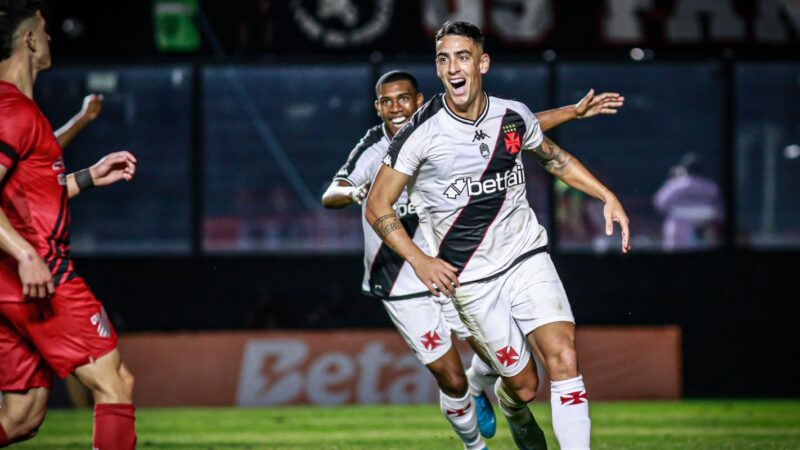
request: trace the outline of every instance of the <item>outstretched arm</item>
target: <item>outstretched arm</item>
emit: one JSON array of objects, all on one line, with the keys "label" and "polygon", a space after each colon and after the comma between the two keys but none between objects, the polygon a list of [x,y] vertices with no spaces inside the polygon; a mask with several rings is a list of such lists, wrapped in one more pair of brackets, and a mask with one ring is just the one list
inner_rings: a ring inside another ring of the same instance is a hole
[{"label": "outstretched arm", "polygon": [[354,203],[361,205],[369,190],[369,182],[357,187],[355,187],[346,181],[342,180],[335,180],[329,186],[322,196],[322,203],[325,208],[332,209],[340,209]]},{"label": "outstretched arm", "polygon": [[607,235],[613,234],[613,222],[619,223],[622,231],[622,250],[624,254],[630,250],[629,237],[629,220],[621,204],[615,195],[589,172],[581,162],[545,135],[543,142],[531,151],[546,170],[563,181],[570,186],[583,192],[605,203],[604,212],[606,227],[605,231]]},{"label": "outstretched arm", "polygon": [[[10,223],[4,211],[0,208],[0,250],[14,257],[18,264],[18,271],[23,288],[23,295],[34,298],[44,298],[54,293],[55,288],[50,270],[31,244],[22,237]],[[0,183],[7,174],[8,170],[5,166],[0,165]]]},{"label": "outstretched arm", "polygon": [[440,292],[448,296],[452,295],[454,288],[459,285],[455,268],[443,260],[426,255],[412,240],[403,227],[392,206],[397,200],[405,187],[409,177],[403,173],[382,165],[374,182],[367,199],[366,212],[366,218],[380,238],[393,250],[411,265],[420,279],[428,288],[432,294],[438,296]]},{"label": "outstretched arm", "polygon": [[83,105],[81,111],[74,116],[65,124],[54,133],[59,144],[62,148],[66,147],[83,128],[97,118],[102,110],[103,95],[91,94],[84,98]]},{"label": "outstretched arm", "polygon": [[117,182],[121,180],[131,181],[135,173],[137,160],[129,151],[119,151],[105,156],[94,165],[88,168],[67,175],[67,188],[69,197],[73,198],[81,192],[95,186],[106,186]]},{"label": "outstretched arm", "polygon": [[542,131],[547,131],[573,119],[583,119],[592,117],[601,114],[605,115],[614,114],[624,105],[624,97],[617,93],[612,92],[608,92],[595,96],[594,89],[591,89],[577,104],[549,110],[541,112],[535,114],[540,123]]}]

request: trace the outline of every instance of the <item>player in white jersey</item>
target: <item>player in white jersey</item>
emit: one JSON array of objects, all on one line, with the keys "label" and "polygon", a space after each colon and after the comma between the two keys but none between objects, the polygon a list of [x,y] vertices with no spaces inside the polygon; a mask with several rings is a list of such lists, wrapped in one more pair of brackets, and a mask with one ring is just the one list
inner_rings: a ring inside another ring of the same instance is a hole
[{"label": "player in white jersey", "polygon": [[[395,325],[421,362],[427,366],[436,379],[441,391],[440,396],[442,412],[468,447],[482,448],[483,443],[476,440],[475,426],[476,412],[480,434],[490,438],[495,432],[494,414],[483,390],[498,377],[490,367],[478,357],[473,357],[472,366],[465,376],[459,357],[451,341],[451,332],[468,341],[475,350],[481,349],[461,322],[451,301],[445,297],[432,297],[414,273],[413,268],[387,247],[363,218],[365,246],[363,292],[367,295],[382,299],[385,307]],[[370,129],[353,150],[322,197],[323,205],[329,208],[341,208],[351,204],[360,204],[383,161],[391,139],[423,102],[422,94],[418,93],[416,80],[408,72],[392,71],[383,75],[376,84],[376,110],[383,123]],[[614,93],[605,93],[597,96],[591,91],[577,104],[537,114],[544,128],[550,128],[574,118],[585,118],[600,114],[613,114],[625,99]],[[418,246],[428,252],[428,246],[418,227],[418,220],[414,209],[404,192],[393,206],[404,228]],[[475,409],[470,406],[467,385],[474,399]]]},{"label": "player in white jersey", "polygon": [[[538,381],[531,353],[536,353],[550,377],[553,426],[562,450],[588,449],[590,445],[590,424],[586,391],[578,369],[574,341],[574,321],[564,289],[546,251],[547,236],[526,199],[521,150],[529,150],[547,170],[571,186],[605,202],[606,233],[611,234],[615,221],[622,227],[622,252],[629,252],[628,219],[618,199],[575,158],[542,134],[540,122],[523,103],[488,96],[482,89],[482,75],[489,71],[490,57],[483,50],[483,36],[476,26],[462,22],[447,22],[436,35],[436,67],[446,91],[423,105],[390,144],[388,155],[371,188],[365,214],[378,236],[409,263],[432,293],[450,295],[463,320],[502,376],[494,388],[518,448],[530,449],[547,448],[527,405],[536,395]],[[428,255],[409,238],[391,206],[406,187],[430,247],[437,249],[435,258]]]}]

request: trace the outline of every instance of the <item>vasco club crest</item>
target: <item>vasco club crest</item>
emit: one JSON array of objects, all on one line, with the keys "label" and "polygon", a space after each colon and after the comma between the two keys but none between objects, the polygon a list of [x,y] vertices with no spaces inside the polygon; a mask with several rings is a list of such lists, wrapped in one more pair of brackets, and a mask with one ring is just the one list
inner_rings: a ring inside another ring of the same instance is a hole
[{"label": "vasco club crest", "polygon": [[521,147],[521,139],[517,130],[517,124],[509,124],[504,126],[503,127],[504,137],[506,150],[509,154],[514,155],[518,153]]},{"label": "vasco club crest", "polygon": [[380,37],[388,30],[393,16],[395,0],[291,0],[290,8],[293,19],[299,28],[308,38],[329,48],[347,48],[363,46],[372,42]]}]

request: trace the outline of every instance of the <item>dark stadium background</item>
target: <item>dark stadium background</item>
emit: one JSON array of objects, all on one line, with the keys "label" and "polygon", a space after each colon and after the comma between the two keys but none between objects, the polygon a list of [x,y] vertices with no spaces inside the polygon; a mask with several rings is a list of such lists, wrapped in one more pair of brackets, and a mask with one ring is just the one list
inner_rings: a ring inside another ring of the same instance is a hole
[{"label": "dark stadium background", "polygon": [[[76,112],[85,93],[107,92],[103,115],[65,151],[69,167],[84,167],[108,151],[129,147],[140,159],[136,181],[73,202],[73,237],[77,268],[101,298],[121,332],[193,330],[391,328],[380,302],[359,295],[361,271],[358,210],[323,212],[311,206],[363,131],[376,122],[371,106],[373,82],[384,69],[409,66],[420,75],[426,95],[438,92],[432,72],[432,38],[420,19],[423,2],[394,1],[392,22],[380,38],[359,47],[329,48],[306,37],[293,21],[291,6],[310,2],[200,1],[199,48],[186,52],[165,51],[156,45],[155,2],[46,2],[55,66],[37,83],[37,100],[56,127]],[[557,192],[541,174],[532,175],[534,207],[552,236],[551,250],[580,325],[679,325],[682,330],[684,396],[689,397],[798,397],[800,389],[785,378],[795,354],[800,243],[800,162],[793,150],[800,142],[800,29],[786,12],[780,17],[786,38],[780,42],[759,41],[753,24],[759,1],[732,1],[735,10],[747,25],[744,39],[719,41],[709,34],[709,17],[699,17],[705,31],[701,41],[677,44],[665,38],[663,15],[674,13],[675,1],[655,1],[641,13],[646,27],[643,39],[630,45],[600,40],[604,2],[557,1],[552,29],[536,42],[506,43],[490,33],[488,50],[494,61],[486,83],[529,102],[535,111],[576,102],[589,87],[626,94],[626,105],[618,116],[570,124],[552,134],[614,188],[631,213],[634,253],[622,257],[614,244],[569,239],[555,224]],[[682,154],[690,150],[700,155],[724,194],[727,218],[719,239],[706,249],[668,253],[659,249],[659,220],[650,198]],[[299,79],[303,84],[292,122],[271,99],[280,97]],[[268,150],[276,140],[296,172],[289,173]],[[364,18],[373,13],[373,1],[356,1]],[[232,229],[247,236],[226,240]],[[632,47],[643,49],[637,62]],[[539,170],[528,160],[529,173]]]}]

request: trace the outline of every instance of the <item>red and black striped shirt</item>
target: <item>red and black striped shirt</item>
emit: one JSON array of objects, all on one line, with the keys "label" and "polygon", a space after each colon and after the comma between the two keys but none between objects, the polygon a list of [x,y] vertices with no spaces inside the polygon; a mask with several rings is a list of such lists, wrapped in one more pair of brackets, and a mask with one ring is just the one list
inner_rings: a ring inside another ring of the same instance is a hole
[{"label": "red and black striped shirt", "polygon": [[[66,184],[66,174],[61,148],[55,138],[51,125],[33,100],[22,94],[15,85],[0,80],[0,162],[8,171],[0,183],[0,207],[16,231],[33,246],[50,268],[56,285],[76,277],[70,256],[69,235],[70,217]],[[12,256],[0,251],[0,301],[24,302],[16,261]]]}]

